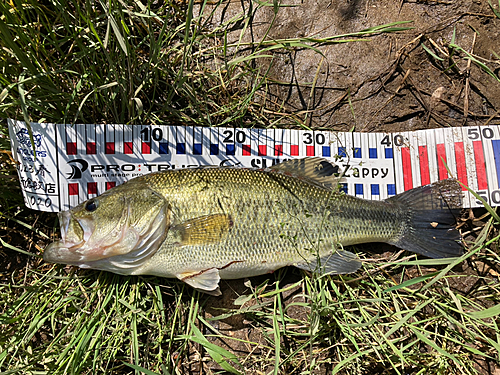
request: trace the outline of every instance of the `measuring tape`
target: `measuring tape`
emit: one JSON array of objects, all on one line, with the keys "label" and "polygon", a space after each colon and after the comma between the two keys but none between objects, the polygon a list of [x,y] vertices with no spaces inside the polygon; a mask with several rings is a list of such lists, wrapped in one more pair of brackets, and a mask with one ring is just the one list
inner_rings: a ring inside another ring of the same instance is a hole
[{"label": "measuring tape", "polygon": [[[288,159],[317,156],[329,159],[341,167],[346,180],[341,189],[348,194],[366,199],[381,200],[410,189],[454,176],[492,206],[500,205],[500,126],[468,127],[425,130],[397,133],[369,133],[314,131],[279,129],[245,129],[237,128],[176,126],[80,124],[73,125],[31,123],[35,147],[34,151],[26,124],[20,121],[8,120],[13,156],[18,163],[18,172],[26,205],[32,209],[55,212],[68,209],[132,178],[152,172],[207,165],[265,168]],[[462,192],[464,207],[479,207],[483,204],[464,187]]]}]

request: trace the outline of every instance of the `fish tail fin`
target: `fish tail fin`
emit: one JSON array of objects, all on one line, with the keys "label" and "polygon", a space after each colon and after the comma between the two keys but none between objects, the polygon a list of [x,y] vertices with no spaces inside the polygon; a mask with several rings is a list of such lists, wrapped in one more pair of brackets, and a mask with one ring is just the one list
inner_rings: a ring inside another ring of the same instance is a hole
[{"label": "fish tail fin", "polygon": [[389,203],[401,204],[409,213],[406,226],[400,235],[388,243],[403,249],[434,258],[456,257],[462,255],[461,235],[452,225],[456,223],[456,219],[462,206],[462,196],[461,187],[456,179],[448,179],[407,191],[385,200]]}]

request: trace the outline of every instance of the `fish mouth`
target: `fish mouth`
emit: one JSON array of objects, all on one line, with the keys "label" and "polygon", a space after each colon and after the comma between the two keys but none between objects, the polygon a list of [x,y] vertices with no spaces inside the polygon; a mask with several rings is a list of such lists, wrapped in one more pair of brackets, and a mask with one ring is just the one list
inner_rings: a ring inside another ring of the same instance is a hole
[{"label": "fish mouth", "polygon": [[44,261],[52,263],[61,263],[68,264],[77,265],[83,260],[83,256],[79,254],[72,251],[66,245],[63,241],[56,241],[47,246],[44,252],[43,257]]},{"label": "fish mouth", "polygon": [[[44,261],[54,263],[59,263],[76,264],[84,259],[83,255],[77,252],[85,243],[85,237],[90,237],[88,225],[86,229],[80,221],[74,220],[72,221],[72,215],[69,211],[58,212],[59,223],[60,221],[61,236],[61,240],[52,243],[46,247],[43,256]],[[69,233],[69,226],[70,224],[79,226],[76,231],[73,231],[71,235]],[[83,238],[79,238],[75,232],[80,232],[80,230],[83,234]]]}]

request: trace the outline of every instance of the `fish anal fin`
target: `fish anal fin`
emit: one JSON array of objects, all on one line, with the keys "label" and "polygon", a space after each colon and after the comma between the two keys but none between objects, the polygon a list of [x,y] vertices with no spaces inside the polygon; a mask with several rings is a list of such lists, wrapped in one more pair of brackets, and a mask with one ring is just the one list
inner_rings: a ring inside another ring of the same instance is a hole
[{"label": "fish anal fin", "polygon": [[217,243],[229,232],[233,225],[233,221],[230,215],[224,214],[215,214],[198,217],[180,224],[171,229],[179,231],[181,240],[180,246],[193,245],[199,245]]},{"label": "fish anal fin", "polygon": [[216,295],[220,295],[219,284],[220,279],[219,270],[216,268],[210,268],[210,269],[199,271],[186,271],[176,275],[178,279],[179,279],[194,288],[208,294]]},{"label": "fish anal fin", "polygon": [[347,274],[355,272],[361,267],[361,262],[357,256],[349,251],[341,250],[337,250],[336,252],[319,258],[315,258],[295,264],[296,267],[308,271],[320,274],[330,274],[334,275],[339,274]]},{"label": "fish anal fin", "polygon": [[307,158],[289,160],[275,165],[270,168],[271,171],[279,173],[287,174],[307,182],[318,187],[329,190],[338,190],[338,186],[343,180],[339,167],[330,161],[320,157],[311,157]]}]

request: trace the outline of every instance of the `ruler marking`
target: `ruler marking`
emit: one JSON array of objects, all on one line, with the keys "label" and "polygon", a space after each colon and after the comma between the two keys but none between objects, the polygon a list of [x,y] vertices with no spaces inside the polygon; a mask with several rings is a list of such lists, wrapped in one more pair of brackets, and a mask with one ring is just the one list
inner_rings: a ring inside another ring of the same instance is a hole
[{"label": "ruler marking", "polygon": [[166,126],[165,129],[166,134],[166,138],[165,141],[166,145],[164,146],[166,149],[165,151],[170,155],[168,159],[171,164],[175,153],[175,149],[176,135],[175,126]]},{"label": "ruler marking", "polygon": [[445,146],[447,162],[448,169],[450,170],[450,177],[456,178],[457,176],[456,163],[454,147],[454,128],[445,128],[447,129],[442,129],[444,134],[445,140],[444,144]]},{"label": "ruler marking", "polygon": [[169,144],[168,140],[169,136],[169,130],[170,126],[159,126],[158,129],[160,130],[154,130],[156,134],[152,134],[155,138],[155,152],[160,155],[165,155],[169,154]]},{"label": "ruler marking", "polygon": [[475,158],[475,165],[477,174],[478,184],[478,190],[487,190],[488,186],[486,170],[486,165],[484,156],[483,147],[482,141],[473,141],[474,154]]},{"label": "ruler marking", "polygon": [[124,132],[124,128],[128,125],[113,125],[114,136],[115,154],[122,154],[124,153],[123,146],[124,148],[123,140]]},{"label": "ruler marking", "polygon": [[276,133],[275,129],[265,129],[263,134],[264,134],[266,141],[266,154],[268,158],[272,158],[274,156],[275,144],[275,140],[276,138],[275,133]]},{"label": "ruler marking", "polygon": [[468,179],[466,167],[465,145],[463,141],[462,131],[461,128],[451,128],[451,132],[453,139],[453,154],[455,159],[456,165],[456,177],[462,184],[462,190],[464,193],[464,200],[469,201],[469,196],[465,193],[467,190],[466,186],[468,186]]},{"label": "ruler marking", "polygon": [[370,171],[369,178],[364,180],[364,195],[365,199],[376,200],[380,200],[380,189],[377,190],[373,185],[377,185],[374,180],[379,177],[382,164],[378,163],[377,150],[377,137],[376,133],[363,133],[361,137],[362,137],[361,148],[362,146],[362,153],[364,156],[364,160],[369,159],[365,164]]},{"label": "ruler marking", "polygon": [[183,126],[185,136],[184,140],[185,146],[186,152],[185,150],[185,155],[182,162],[181,162],[184,167],[197,165],[198,163],[196,159],[193,154],[195,141],[194,134],[194,126]]},{"label": "ruler marking", "polygon": [[151,154],[151,142],[152,136],[151,131],[151,127],[147,125],[141,125],[140,136],[141,136],[140,151],[141,154]]},{"label": "ruler marking", "polygon": [[324,145],[320,147],[322,148],[322,149],[321,153],[323,157],[330,158],[331,156],[331,149],[330,145]]},{"label": "ruler marking", "polygon": [[164,141],[162,142],[160,142],[158,146],[159,146],[159,154],[164,155],[169,153],[169,146],[168,142]]},{"label": "ruler marking", "polygon": [[[352,132],[344,132],[344,142],[346,157],[346,162],[351,168],[351,177],[353,174],[354,168],[357,168],[359,172],[359,160],[354,160],[353,156],[354,152],[354,141]],[[355,186],[354,179],[349,179],[347,182],[347,189],[346,193],[353,195],[355,195]]]},{"label": "ruler marking", "polygon": [[325,151],[329,156],[326,157],[333,158],[334,165],[335,163],[336,165],[336,146],[335,148],[336,142],[336,138],[333,133],[326,131],[325,132],[325,138],[326,138],[325,142],[326,142],[324,146],[322,148],[324,153]]},{"label": "ruler marking", "polygon": [[455,155],[457,166],[457,178],[464,186],[462,186],[462,190],[466,192],[466,186],[468,186],[466,166],[464,146],[463,142],[455,142],[454,146],[455,150]]},{"label": "ruler marking", "polygon": [[79,191],[79,184],[77,183],[68,183],[68,195],[71,196],[77,195],[78,197]]},{"label": "ruler marking", "polygon": [[363,155],[367,155],[362,152],[362,150],[361,133],[352,133],[352,147],[353,149],[352,154],[354,159],[359,159],[363,157]]},{"label": "ruler marking", "polygon": [[275,157],[279,157],[283,156],[284,152],[283,144],[284,142],[284,129],[276,129],[275,131],[274,146],[273,154]]},{"label": "ruler marking", "polygon": [[[336,135],[336,145],[337,161],[340,169],[345,178],[349,178],[351,172],[348,168],[349,163],[347,159],[347,154],[345,144],[345,132],[337,132]],[[340,183],[340,191],[341,191],[347,194],[348,192],[348,183]]]},{"label": "ruler marking", "polygon": [[186,153],[186,137],[185,133],[186,131],[185,127],[180,126],[176,128],[176,154],[179,155],[185,155]]},{"label": "ruler marking", "polygon": [[[241,146],[242,152],[242,156],[252,156],[252,144],[255,144],[255,142],[252,142],[252,130],[254,129],[236,129],[235,136],[236,143],[237,141]],[[240,138],[241,134],[245,135]]]},{"label": "ruler marking", "polygon": [[324,153],[328,154],[330,150],[327,150],[328,139],[324,131],[314,131],[314,152],[316,156],[326,157]]},{"label": "ruler marking", "polygon": [[362,136],[364,140],[366,138],[360,133],[351,133],[352,143],[352,160],[353,168],[358,168],[358,177],[360,182],[356,181],[353,187],[354,193],[357,197],[363,198],[367,198],[367,194],[369,194],[369,190],[365,185],[365,180],[368,175],[370,170],[364,166],[363,160],[359,160],[367,154],[362,150],[363,145]]},{"label": "ruler marking", "polygon": [[258,156],[267,156],[267,145],[265,144],[259,144],[258,147]]},{"label": "ruler marking", "polygon": [[[359,147],[361,151],[361,155],[363,156],[362,160],[358,163],[361,170],[361,181],[363,184],[363,198],[370,200],[372,199],[371,191],[371,183],[374,182],[369,180],[379,175],[380,168],[377,168],[376,161],[369,158],[369,154],[370,142],[376,141],[376,137],[370,137],[370,133],[359,133],[359,139],[355,139],[355,147]],[[375,199],[379,199],[378,195]]]},{"label": "ruler marking", "polygon": [[[239,158],[243,156],[243,142],[246,142],[246,138],[247,136],[245,132],[242,132],[238,129],[233,129],[234,145],[236,150],[236,154],[237,158]],[[246,152],[248,153],[249,152],[248,148],[246,148]]]},{"label": "ruler marking", "polygon": [[276,144],[275,147],[275,156],[283,156],[283,145],[281,144]]},{"label": "ruler marking", "polygon": [[431,130],[425,130],[424,132],[425,136],[422,140],[422,145],[425,145],[427,150],[427,155],[429,174],[429,182],[432,183],[439,181],[439,176],[437,156],[436,141],[435,132]]},{"label": "ruler marking", "polygon": [[[202,151],[205,156],[207,154],[210,155],[211,135],[211,128],[201,128],[201,143],[204,150]],[[204,160],[213,160],[209,157],[205,158],[202,159]],[[213,163],[214,162],[210,163],[213,164]]]},{"label": "ruler marking", "polygon": [[[235,155],[234,139],[232,138],[233,131],[232,129],[224,128],[219,128],[218,138],[219,140],[219,152],[221,152],[227,156],[230,156]],[[230,137],[228,137],[227,134],[230,134]]]},{"label": "ruler marking", "polygon": [[439,177],[440,181],[448,178],[448,172],[446,168],[447,161],[446,154],[445,145],[443,144],[437,144],[436,147],[438,159],[438,163]]},{"label": "ruler marking", "polygon": [[289,155],[292,156],[298,156],[299,154],[299,135],[298,131],[294,130],[292,130],[288,132],[289,140]]},{"label": "ruler marking", "polygon": [[[387,184],[394,183],[394,162],[393,158],[386,158],[386,151],[385,153],[386,146],[384,142],[390,141],[390,137],[388,134],[380,133],[369,133],[369,137],[370,141],[369,148],[375,149],[375,152],[372,151],[372,156],[377,156],[373,158],[376,163],[375,167],[381,167],[377,170],[377,174],[370,185],[379,185],[377,186],[370,186],[372,193],[372,198],[375,197],[380,200],[388,198]],[[386,175],[384,178],[382,168],[385,168]]]},{"label": "ruler marking", "polygon": [[257,133],[256,144],[257,144],[256,149],[256,153],[259,157],[267,159],[267,157],[269,157],[273,155],[268,152],[268,143],[270,143],[267,136],[268,132],[266,131],[269,129],[258,129]]},{"label": "ruler marking", "polygon": [[[480,132],[483,145],[484,155],[485,159],[488,184],[487,196],[481,194],[483,198],[485,198],[487,202],[493,205],[497,205],[500,203],[498,199],[498,193],[500,186],[500,177],[499,179],[500,172],[499,165],[497,161],[499,159],[498,148],[494,146],[493,140],[497,146],[498,144],[498,139],[500,139],[499,126],[490,126],[488,127],[479,127],[478,131]],[[470,137],[477,138],[474,134],[470,134]],[[475,201],[482,206],[482,202]],[[473,128],[469,132],[474,133]]]},{"label": "ruler marking", "polygon": [[396,194],[404,193],[405,189],[405,173],[407,177],[406,181],[410,175],[411,177],[411,172],[403,168],[411,168],[411,164],[408,164],[403,161],[403,148],[408,145],[405,145],[404,138],[403,134],[399,133],[400,134],[392,134],[392,144],[394,152],[393,154],[394,162],[395,178],[395,182]]},{"label": "ruler marking", "polygon": [[69,155],[77,155],[77,147],[76,130],[73,125],[68,128],[66,128],[66,154]]},{"label": "ruler marking", "polygon": [[78,155],[82,155],[86,153],[86,145],[87,141],[86,134],[86,128],[85,124],[75,124],[74,127],[75,127],[77,143],[77,153]]},{"label": "ruler marking", "polygon": [[193,154],[196,155],[202,155],[203,153],[203,136],[204,138],[203,132],[204,128],[202,127],[193,127]]},{"label": "ruler marking", "polygon": [[88,199],[98,195],[98,189],[97,182],[88,182],[87,185],[87,191]]},{"label": "ruler marking", "polygon": [[[461,135],[464,144],[465,162],[466,160],[465,167],[467,176],[468,184],[467,186],[473,190],[478,190],[478,177],[477,172],[475,168],[476,164],[476,160],[474,146],[472,141],[468,136],[466,132],[466,128],[460,128],[462,134]],[[470,199],[474,199],[473,196],[468,193],[470,195]],[[482,145],[480,145],[480,146],[482,150]]]},{"label": "ruler marking", "polygon": [[325,157],[325,155],[323,151],[326,151],[327,154],[329,152],[325,150],[322,148],[326,146],[324,145],[327,144],[327,139],[325,134],[326,133],[320,130],[316,130],[318,131],[314,131],[314,150],[313,148],[314,155],[319,156]]},{"label": "ruler marking", "polygon": [[[468,134],[468,127],[463,127],[459,128],[454,128],[454,133],[456,133],[456,141],[463,141],[463,146],[465,162],[463,167],[465,170],[467,184],[465,185],[471,190],[477,192],[479,191],[478,186],[478,176],[475,167],[476,161],[473,143]],[[472,193],[466,189],[464,191],[464,205],[471,207],[477,207],[476,199]],[[457,162],[457,176],[459,166]]]},{"label": "ruler marking", "polygon": [[144,154],[151,154],[151,142],[142,142],[141,153]]},{"label": "ruler marking", "polygon": [[418,146],[419,148],[420,171],[421,177],[421,181],[422,185],[426,185],[430,183],[429,162],[427,150],[427,145],[422,145],[424,146]]},{"label": "ruler marking", "polygon": [[[334,133],[322,131],[259,129],[236,129],[166,126],[138,126],[107,124],[89,124],[61,125],[51,125],[56,133],[49,138],[57,144],[56,156],[52,162],[52,168],[56,168],[51,181],[57,180],[58,198],[52,202],[52,208],[45,209],[37,204],[27,202],[28,207],[45,210],[67,209],[84,200],[94,197],[115,185],[144,173],[204,164],[219,165],[240,165],[244,167],[268,167],[290,157],[322,156],[331,160],[346,172],[346,184],[341,188],[349,194],[367,199],[384,199],[402,191],[450,177],[454,177],[487,200],[491,205],[500,205],[500,138],[498,126],[439,129],[390,134],[376,133]],[[476,207],[482,205],[463,187],[464,207]],[[33,124],[47,133],[46,124]],[[110,155],[109,159],[98,159],[106,154]],[[34,196],[32,191],[22,193]]]},{"label": "ruler marking", "polygon": [[412,167],[411,162],[410,148],[408,147],[401,147],[401,156],[402,160],[403,176],[404,190],[406,191],[412,189],[413,187]]},{"label": "ruler marking", "polygon": [[500,140],[491,140],[493,151],[495,163],[496,171],[497,183],[499,187],[500,185]]},{"label": "ruler marking", "polygon": [[298,156],[304,157],[305,156],[314,156],[314,132],[310,131],[299,130],[298,133],[298,138],[299,152]]},{"label": "ruler marking", "polygon": [[419,138],[421,134],[421,131],[417,131],[415,132],[405,132],[404,137],[405,141],[409,148],[411,167],[412,177],[412,187],[422,186],[420,173],[421,163],[419,156]]},{"label": "ruler marking", "polygon": [[219,129],[217,127],[214,127],[210,128],[210,155],[214,155],[215,156],[219,155],[220,149],[219,133]]},{"label": "ruler marking", "polygon": [[113,154],[115,153],[114,134],[114,127],[110,125],[105,125],[104,127],[105,147],[105,154]]},{"label": "ruler marking", "polygon": [[91,155],[95,155],[96,153],[96,127],[89,124],[85,125],[86,150],[86,154]]},{"label": "ruler marking", "polygon": [[359,197],[363,197],[363,184],[355,183],[354,186],[355,191],[355,195]]},{"label": "ruler marking", "polygon": [[133,128],[131,125],[127,126],[125,125],[123,129],[123,152],[124,154],[129,155],[133,154]]}]

